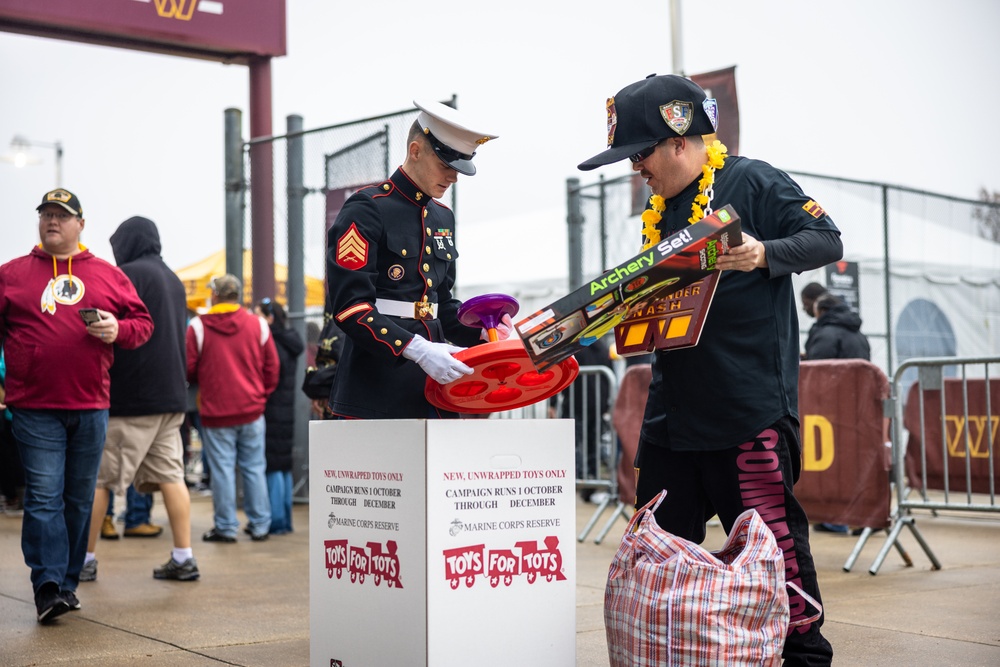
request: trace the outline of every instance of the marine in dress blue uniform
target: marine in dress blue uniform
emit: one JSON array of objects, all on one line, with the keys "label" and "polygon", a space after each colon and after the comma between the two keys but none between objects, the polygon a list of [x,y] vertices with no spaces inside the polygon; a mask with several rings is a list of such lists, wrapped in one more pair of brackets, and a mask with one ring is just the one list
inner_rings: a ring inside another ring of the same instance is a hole
[{"label": "marine in dress blue uniform", "polygon": [[472,159],[478,147],[497,136],[468,129],[456,110],[438,103],[414,102],[421,111],[411,132],[406,161],[384,182],[360,190],[349,198],[328,233],[327,276],[330,309],[347,338],[330,398],[331,413],[344,418],[391,419],[455,416],[429,404],[423,392],[428,374],[421,365],[411,359],[415,337],[465,347],[481,343],[481,330],[459,323],[457,313],[461,303],[453,294],[459,253],[455,241],[455,218],[453,212],[423,188],[441,190],[441,179],[421,184],[413,152],[415,142],[419,153],[416,159],[438,160],[450,170],[465,175],[476,174]]}]

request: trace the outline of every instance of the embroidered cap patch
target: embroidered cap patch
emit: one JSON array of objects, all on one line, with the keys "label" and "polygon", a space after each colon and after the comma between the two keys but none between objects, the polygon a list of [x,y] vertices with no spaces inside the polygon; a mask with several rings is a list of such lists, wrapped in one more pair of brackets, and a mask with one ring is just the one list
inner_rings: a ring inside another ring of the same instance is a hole
[{"label": "embroidered cap patch", "polygon": [[343,234],[337,243],[336,261],[338,265],[350,270],[354,270],[366,266],[367,260],[368,242],[362,237],[353,222],[348,230]]},{"label": "embroidered cap patch", "polygon": [[709,118],[714,130],[718,131],[718,117],[719,111],[717,101],[715,98],[707,98],[702,102],[703,108]]},{"label": "embroidered cap patch", "polygon": [[693,120],[693,107],[692,103],[675,100],[659,107],[661,115],[667,124],[679,135],[684,135],[691,125]]},{"label": "embroidered cap patch", "polygon": [[611,97],[607,99],[606,107],[607,111],[607,119],[608,139],[607,144],[610,148],[613,144],[617,122],[617,116],[614,98]]}]

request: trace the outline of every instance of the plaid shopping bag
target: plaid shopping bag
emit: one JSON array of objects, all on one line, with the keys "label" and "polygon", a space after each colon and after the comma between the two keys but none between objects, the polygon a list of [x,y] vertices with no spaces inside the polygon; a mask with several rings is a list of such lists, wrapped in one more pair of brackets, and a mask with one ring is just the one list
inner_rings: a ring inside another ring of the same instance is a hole
[{"label": "plaid shopping bag", "polygon": [[655,667],[687,665],[730,667],[756,667],[778,665],[789,622],[788,594],[785,586],[783,557],[773,535],[755,509],[741,513],[722,549],[714,553],[659,528],[653,514],[667,493],[663,491],[633,516],[610,567],[605,595],[605,624],[612,667]]}]

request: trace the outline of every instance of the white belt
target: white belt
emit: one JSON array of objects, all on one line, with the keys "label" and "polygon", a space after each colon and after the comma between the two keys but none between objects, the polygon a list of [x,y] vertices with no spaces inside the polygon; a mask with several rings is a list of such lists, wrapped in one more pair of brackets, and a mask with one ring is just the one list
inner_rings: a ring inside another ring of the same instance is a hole
[{"label": "white belt", "polygon": [[437,303],[430,303],[425,301],[419,302],[411,302],[399,301],[379,298],[375,300],[375,306],[378,311],[384,315],[393,316],[411,319],[428,320],[437,318]]}]

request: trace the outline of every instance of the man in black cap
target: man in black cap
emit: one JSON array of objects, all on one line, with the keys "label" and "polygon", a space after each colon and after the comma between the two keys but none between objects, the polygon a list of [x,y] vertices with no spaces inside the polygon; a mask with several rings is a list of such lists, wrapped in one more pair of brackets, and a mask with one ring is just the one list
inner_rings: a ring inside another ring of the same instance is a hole
[{"label": "man in black cap", "polygon": [[[728,533],[740,512],[755,507],[772,529],[785,556],[786,577],[819,601],[820,595],[809,545],[808,519],[792,492],[800,471],[798,396],[798,329],[791,273],[820,267],[842,257],[840,233],[825,211],[782,172],[763,162],[725,154],[725,146],[702,138],[717,131],[718,107],[697,84],[681,76],[652,76],[627,86],[608,101],[608,149],[578,166],[584,171],[627,158],[653,191],[643,233],[648,243],[655,243],[707,215],[713,205],[731,204],[741,219],[744,242],[716,261],[722,274],[697,347],[654,353],[652,378],[635,465],[638,470],[636,507],[641,507],[665,488],[668,493],[655,515],[663,529],[700,544],[705,539],[707,520],[717,513]],[[783,649],[784,665],[831,665],[832,648],[820,632],[820,620],[791,630]],[[789,591],[792,622],[812,614],[801,596]]]},{"label": "man in black cap", "polygon": [[[349,198],[328,233],[327,276],[330,309],[346,339],[330,398],[330,409],[335,416],[369,419],[448,417],[428,402],[423,394],[427,376],[444,385],[473,371],[451,354],[481,341],[481,330],[463,325],[456,316],[460,303],[453,295],[458,254],[454,239],[455,220],[452,211],[438,201],[460,174],[473,176],[477,170],[472,160],[478,147],[497,136],[469,129],[455,109],[438,103],[414,102],[421,111],[408,134],[406,159],[387,181],[360,190]],[[508,317],[500,336],[510,334]]]},{"label": "man in black cap", "polygon": [[0,266],[0,342],[6,358],[6,401],[12,413],[12,427],[25,473],[24,513],[21,541],[25,564],[30,568],[38,621],[46,624],[65,612],[82,608],[76,592],[85,558],[92,503],[108,423],[110,375],[115,346],[134,350],[151,337],[155,324],[128,277],[120,269],[93,255],[79,240],[86,225],[79,197],[60,187],[45,194],[37,208],[40,243],[26,255]]}]

